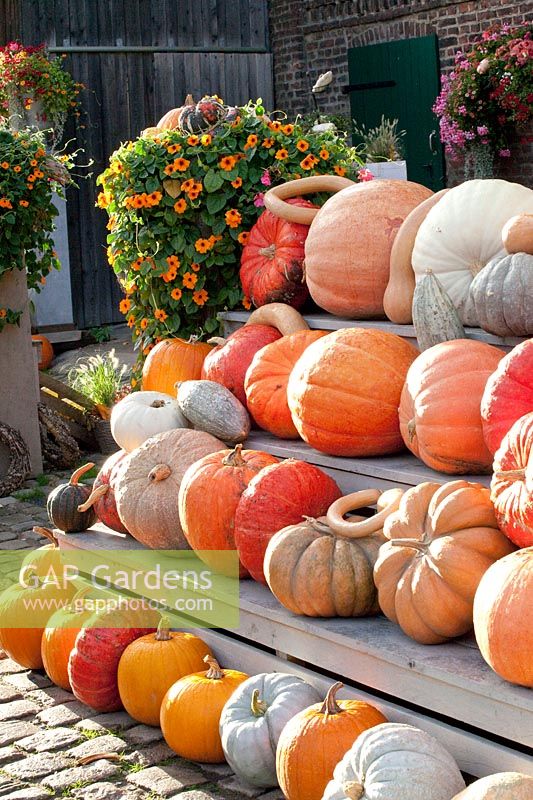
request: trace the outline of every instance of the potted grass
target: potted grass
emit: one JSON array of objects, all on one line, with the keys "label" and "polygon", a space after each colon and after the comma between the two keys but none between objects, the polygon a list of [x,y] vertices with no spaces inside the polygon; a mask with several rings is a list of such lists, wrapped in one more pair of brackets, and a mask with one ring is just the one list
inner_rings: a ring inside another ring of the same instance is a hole
[{"label": "potted grass", "polygon": [[404,130],[398,131],[398,119],[388,120],[382,115],[380,124],[373,128],[368,128],[364,125],[358,126],[354,119],[354,139],[359,139],[358,151],[365,161],[364,167],[372,173],[375,178],[383,178],[407,180],[406,162],[402,157],[401,138],[406,135]]}]

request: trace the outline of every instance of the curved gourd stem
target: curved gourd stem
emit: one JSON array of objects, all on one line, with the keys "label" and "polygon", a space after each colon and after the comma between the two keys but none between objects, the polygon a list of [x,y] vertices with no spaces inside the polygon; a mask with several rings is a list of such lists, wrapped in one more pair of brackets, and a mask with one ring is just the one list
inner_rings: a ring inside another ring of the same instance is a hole
[{"label": "curved gourd stem", "polygon": [[[382,530],[384,523],[388,516],[398,509],[404,491],[398,488],[388,490],[382,494],[378,489],[362,490],[340,498],[332,504],[328,510],[326,518],[329,526],[333,532],[346,538],[362,538]],[[344,516],[347,512],[378,503],[378,513],[369,518],[358,517],[354,520],[345,520]]]},{"label": "curved gourd stem", "polygon": [[350,781],[342,784],[342,790],[347,799],[348,800],[360,800],[364,793],[364,788],[361,784],[356,781]]},{"label": "curved gourd stem", "polygon": [[79,512],[84,512],[88,510],[102,497],[109,491],[109,484],[102,484],[93,490],[87,499],[83,504],[78,505],[77,510]]},{"label": "curved gourd stem", "polygon": [[268,709],[268,704],[264,701],[260,699],[260,694],[259,689],[254,689],[252,694],[251,703],[251,713],[256,717],[263,716]]},{"label": "curved gourd stem", "polygon": [[169,465],[165,464],[158,464],[153,467],[148,476],[149,482],[158,482],[166,479],[171,475],[172,471]]},{"label": "curved gourd stem", "polygon": [[311,517],[306,515],[301,516],[313,529],[322,534],[327,534],[331,535],[332,531],[327,521],[327,518],[323,516],[318,518]]},{"label": "curved gourd stem", "polygon": [[319,209],[296,206],[283,202],[288,199],[303,195],[324,192],[335,193],[354,184],[350,179],[331,175],[322,175],[293,180],[272,188],[267,191],[264,196],[264,204],[267,210],[282,219],[292,222],[309,225],[311,224]]},{"label": "curved gourd stem", "polygon": [[72,485],[78,485],[80,478],[95,466],[91,461],[75,470],[70,479],[69,482]]},{"label": "curved gourd stem", "polygon": [[226,344],[228,340],[222,337],[215,336],[207,340],[207,344],[213,345],[214,346],[219,345],[217,346],[222,346]]},{"label": "curved gourd stem", "polygon": [[161,618],[158,624],[155,636],[155,641],[168,641],[172,639],[170,631],[170,626],[168,620],[165,616],[161,616]]},{"label": "curved gourd stem", "polygon": [[229,454],[223,458],[222,463],[225,466],[240,467],[244,466],[246,462],[242,456],[242,444],[237,444],[233,450]]},{"label": "curved gourd stem", "polygon": [[209,667],[206,673],[206,678],[216,680],[220,680],[225,676],[217,661],[213,656],[206,655],[203,660]]},{"label": "curved gourd stem", "polygon": [[521,469],[497,471],[494,472],[494,476],[499,478],[510,479],[514,478],[521,479],[525,479],[526,469],[522,467]]},{"label": "curved gourd stem", "polygon": [[278,329],[283,336],[303,330],[309,330],[309,325],[298,311],[289,305],[282,303],[269,303],[253,311],[250,315],[245,325],[254,324],[260,324],[269,325]]},{"label": "curved gourd stem", "polygon": [[342,713],[343,709],[338,704],[336,700],[336,693],[345,685],[341,682],[335,682],[329,689],[321,707],[319,713],[326,715],[332,715]]},{"label": "curved gourd stem", "polygon": [[423,542],[419,540],[406,538],[405,539],[399,538],[390,541],[391,546],[404,547],[408,547],[423,553],[427,552],[428,544]]},{"label": "curved gourd stem", "polygon": [[42,536],[46,537],[54,547],[58,547],[58,538],[54,535],[53,531],[48,528],[38,526],[34,526],[32,530]]}]

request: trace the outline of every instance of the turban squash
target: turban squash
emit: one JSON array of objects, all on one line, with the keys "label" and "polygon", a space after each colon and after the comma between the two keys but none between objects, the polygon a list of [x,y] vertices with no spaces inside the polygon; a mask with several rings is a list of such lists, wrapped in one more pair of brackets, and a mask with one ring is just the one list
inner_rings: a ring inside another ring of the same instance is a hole
[{"label": "turban squash", "polygon": [[423,644],[440,643],[468,632],[473,627],[473,605],[475,592],[483,575],[493,562],[512,552],[513,546],[499,530],[490,498],[489,490],[479,484],[458,480],[443,485],[427,482],[411,488],[402,497],[398,511],[387,518],[383,530],[389,542],[382,546],[374,571],[380,608],[388,618],[399,625],[408,636]]},{"label": "turban squash", "polygon": [[493,467],[494,472],[491,484],[491,496],[499,526],[509,539],[520,547],[527,547],[533,545],[533,411],[517,420],[503,439],[499,449],[496,453]]},{"label": "turban squash", "polygon": [[288,402],[294,424],[299,434],[306,442],[319,451],[338,456],[360,456],[381,455],[397,452],[403,448],[398,416],[398,406],[407,371],[418,354],[416,348],[398,336],[377,330],[362,328],[345,328],[329,334],[310,345],[296,363],[290,376],[287,390]]},{"label": "turban squash", "polygon": [[150,352],[143,365],[142,378],[142,390],[162,392],[172,396],[175,396],[175,384],[180,381],[200,379],[203,362],[212,349],[211,345],[197,340],[193,336],[187,341],[179,338],[165,339],[157,344]]}]

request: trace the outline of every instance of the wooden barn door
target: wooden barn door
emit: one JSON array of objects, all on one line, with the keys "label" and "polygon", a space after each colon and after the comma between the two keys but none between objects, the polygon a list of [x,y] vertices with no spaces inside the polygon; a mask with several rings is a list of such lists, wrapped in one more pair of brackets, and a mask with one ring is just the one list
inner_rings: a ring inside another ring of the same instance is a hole
[{"label": "wooden barn door", "polygon": [[358,125],[373,127],[379,123],[383,114],[386,118],[399,120],[398,129],[407,131],[403,140],[403,154],[407,163],[408,179],[423,184],[435,191],[445,187],[445,172],[443,148],[439,137],[437,120],[432,111],[432,106],[439,91],[439,65],[437,39],[435,35],[354,48],[348,51],[351,115]]}]

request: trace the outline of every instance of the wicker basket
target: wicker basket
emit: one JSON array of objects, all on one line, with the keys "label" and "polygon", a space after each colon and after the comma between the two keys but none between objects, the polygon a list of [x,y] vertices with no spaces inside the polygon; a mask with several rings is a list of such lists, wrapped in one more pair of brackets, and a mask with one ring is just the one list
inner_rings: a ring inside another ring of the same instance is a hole
[{"label": "wicker basket", "polygon": [[112,437],[110,424],[110,420],[99,419],[94,422],[94,434],[99,447],[99,449],[102,454],[109,455],[117,452],[120,448]]}]

